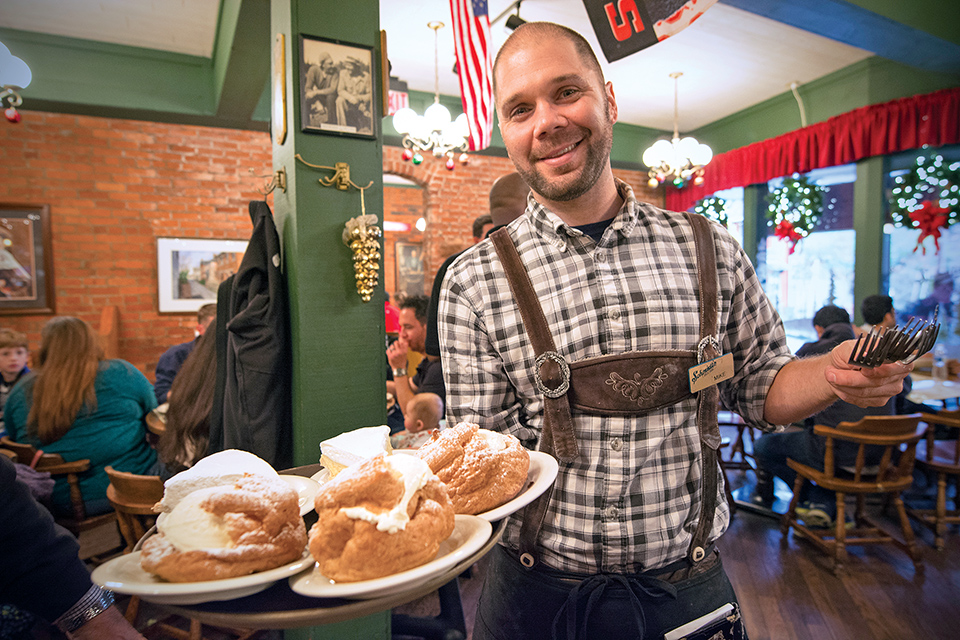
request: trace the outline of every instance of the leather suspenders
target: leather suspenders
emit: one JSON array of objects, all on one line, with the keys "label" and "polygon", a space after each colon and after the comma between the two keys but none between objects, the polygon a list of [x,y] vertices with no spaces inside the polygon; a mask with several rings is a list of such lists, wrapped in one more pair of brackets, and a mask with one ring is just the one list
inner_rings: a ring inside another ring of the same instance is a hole
[{"label": "leather suspenders", "polygon": [[[703,216],[688,213],[696,246],[701,339],[696,350],[684,351],[650,351],[598,357],[568,364],[557,351],[539,301],[514,244],[504,228],[490,236],[504,269],[536,356],[535,383],[543,396],[544,414],[540,450],[555,456],[562,462],[571,463],[579,457],[570,404],[585,412],[606,415],[639,415],[690,397],[687,369],[696,364],[720,356],[717,338],[717,298],[718,288],[715,248],[708,221]],[[698,421],[702,453],[702,505],[699,521],[687,556],[695,564],[704,558],[707,538],[712,528],[716,508],[719,477],[717,453],[721,440],[717,423],[718,388],[714,385],[698,393]],[[536,563],[536,543],[552,493],[552,488],[524,509],[520,537],[520,561],[530,568]]]}]

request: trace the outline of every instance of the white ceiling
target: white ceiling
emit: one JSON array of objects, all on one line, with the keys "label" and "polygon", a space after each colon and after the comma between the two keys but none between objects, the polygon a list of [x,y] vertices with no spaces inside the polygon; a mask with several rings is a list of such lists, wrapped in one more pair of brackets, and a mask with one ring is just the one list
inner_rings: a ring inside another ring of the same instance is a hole
[{"label": "white ceiling", "polygon": [[[607,79],[613,82],[622,122],[664,130],[673,129],[673,71],[684,72],[679,82],[680,130],[694,129],[790,90],[792,81],[801,85],[871,56],[869,52],[719,3],[710,8],[698,21],[677,35],[613,64],[605,63],[581,0],[524,0],[519,14],[528,21],[549,20],[574,28],[587,38],[598,53]],[[1,0],[0,5],[0,26],[18,29],[209,57],[213,47],[220,0]],[[449,25],[439,31],[439,91],[446,95],[459,95],[459,85],[452,71],[454,62],[448,0],[381,0],[381,27],[387,31],[388,51],[393,75],[407,82],[410,89],[434,92],[434,36],[427,23],[437,19]],[[514,0],[488,0],[491,20],[512,4]],[[498,49],[509,33],[500,21],[492,27],[493,44]]]}]

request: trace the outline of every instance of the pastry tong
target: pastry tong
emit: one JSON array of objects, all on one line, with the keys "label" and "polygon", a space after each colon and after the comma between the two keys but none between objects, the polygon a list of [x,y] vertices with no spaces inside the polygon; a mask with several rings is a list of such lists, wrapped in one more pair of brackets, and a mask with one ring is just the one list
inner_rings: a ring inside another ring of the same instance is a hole
[{"label": "pastry tong", "polygon": [[885,330],[876,327],[868,334],[862,334],[857,339],[848,362],[861,367],[873,368],[886,363],[899,362],[903,364],[909,364],[932,349],[938,336],[941,325],[937,322],[939,307],[937,305],[932,322],[911,317],[902,329],[897,325],[893,329]]}]

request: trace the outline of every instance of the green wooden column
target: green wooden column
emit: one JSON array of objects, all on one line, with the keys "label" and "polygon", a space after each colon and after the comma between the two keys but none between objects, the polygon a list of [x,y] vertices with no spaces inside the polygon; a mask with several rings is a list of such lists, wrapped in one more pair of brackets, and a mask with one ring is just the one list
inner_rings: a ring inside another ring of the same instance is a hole
[{"label": "green wooden column", "polygon": [[745,252],[756,267],[758,244],[766,235],[765,198],[767,191],[767,184],[755,184],[744,187],[743,201],[744,215],[744,223],[743,232],[744,240],[742,245]]},{"label": "green wooden column", "polygon": [[859,307],[862,300],[867,296],[881,293],[883,262],[883,230],[885,213],[884,190],[885,159],[881,157],[872,157],[857,163],[857,174],[854,189],[853,214],[853,226],[855,233],[855,253],[856,257],[854,291],[855,323],[859,325],[864,322]]},{"label": "green wooden column", "polygon": [[[312,169],[294,158],[298,154],[309,163],[333,167],[337,163],[349,163],[351,180],[361,186],[373,183],[364,193],[366,213],[376,215],[382,226],[382,134],[380,130],[380,49],[378,0],[353,0],[348,7],[339,3],[304,0],[271,0],[271,48],[275,47],[277,33],[284,36],[286,114],[287,134],[282,144],[273,136],[274,171],[283,168],[287,175],[287,192],[274,191],[274,209],[283,244],[283,260],[290,296],[293,351],[293,423],[295,464],[300,465],[319,462],[319,442],[348,430],[386,423],[385,388],[385,343],[382,278],[372,301],[364,303],[356,291],[352,252],[341,240],[345,222],[361,214],[361,192],[352,188],[346,191],[320,185],[319,178],[331,178],[334,172]],[[300,34],[372,49],[375,138],[369,139],[300,131]],[[390,637],[390,611],[360,619],[321,627],[286,630],[286,639],[365,640]],[[272,52],[274,70],[278,62]]]}]

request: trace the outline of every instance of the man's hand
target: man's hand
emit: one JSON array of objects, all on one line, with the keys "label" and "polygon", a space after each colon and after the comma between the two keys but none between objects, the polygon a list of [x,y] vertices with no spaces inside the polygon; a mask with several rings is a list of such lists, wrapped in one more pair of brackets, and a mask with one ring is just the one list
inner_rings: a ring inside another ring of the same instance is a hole
[{"label": "man's hand", "polygon": [[913,363],[907,365],[892,363],[873,368],[864,368],[847,363],[856,341],[850,340],[839,345],[831,351],[830,362],[824,371],[824,376],[829,386],[839,398],[849,403],[862,407],[871,407],[882,406],[902,390],[903,380],[914,368]]},{"label": "man's hand", "polygon": [[402,339],[398,339],[389,346],[386,351],[387,359],[392,369],[405,368],[408,362],[407,357],[409,349],[407,342]]}]

